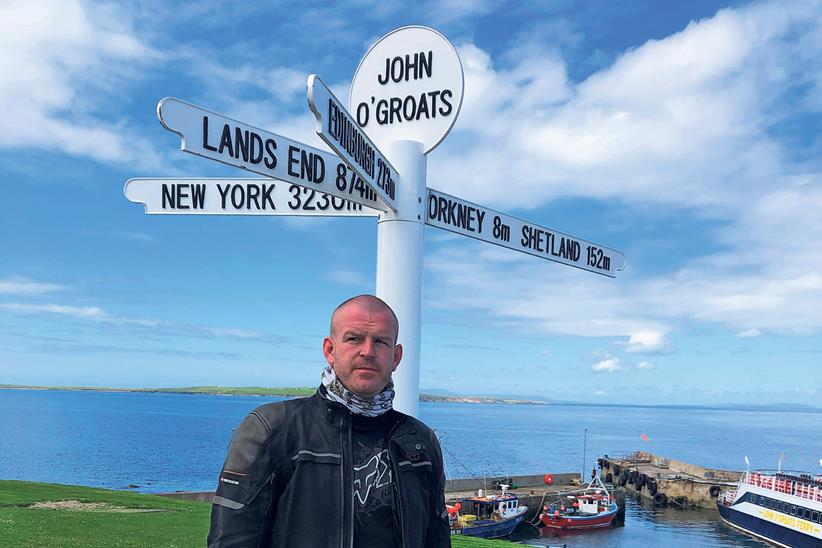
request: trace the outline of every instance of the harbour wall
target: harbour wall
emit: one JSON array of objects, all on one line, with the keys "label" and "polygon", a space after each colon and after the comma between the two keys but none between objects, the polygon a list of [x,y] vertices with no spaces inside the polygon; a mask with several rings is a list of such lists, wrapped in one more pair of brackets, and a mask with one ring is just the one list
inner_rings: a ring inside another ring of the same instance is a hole
[{"label": "harbour wall", "polygon": [[619,487],[630,493],[638,494],[645,498],[652,500],[655,504],[683,507],[715,508],[717,495],[724,489],[735,488],[743,472],[706,468],[697,465],[644,452],[637,452],[617,457],[604,456],[598,460],[601,480]]},{"label": "harbour wall", "polygon": [[[446,480],[446,499],[449,500],[458,495],[470,495],[480,489],[490,492],[495,492],[495,485],[506,483],[520,496],[530,496],[531,492],[538,493],[537,498],[541,497],[543,492],[550,487],[544,483],[544,474],[533,474],[531,475],[507,476],[490,476],[483,478],[458,478]],[[576,473],[552,473],[553,483],[549,490],[556,491],[567,490],[580,483],[580,475]],[[210,502],[214,495],[214,491],[196,492],[188,492],[180,491],[171,493],[161,493],[160,496],[195,501]]]},{"label": "harbour wall", "polygon": [[[446,480],[445,498],[449,504],[461,499],[476,495],[478,489],[482,489],[487,493],[495,493],[499,484],[504,483],[510,486],[510,490],[516,494],[520,500],[520,504],[528,506],[526,521],[534,522],[544,503],[559,493],[580,488],[581,478],[579,473],[551,473],[553,481],[550,486],[544,483],[545,474],[537,474],[513,476],[490,476],[483,478],[458,478]],[[214,491],[204,492],[185,492],[163,493],[160,496],[178,499],[206,502],[211,502]],[[614,524],[620,526],[624,524],[625,501],[623,492],[617,491],[614,495],[620,510]]]}]

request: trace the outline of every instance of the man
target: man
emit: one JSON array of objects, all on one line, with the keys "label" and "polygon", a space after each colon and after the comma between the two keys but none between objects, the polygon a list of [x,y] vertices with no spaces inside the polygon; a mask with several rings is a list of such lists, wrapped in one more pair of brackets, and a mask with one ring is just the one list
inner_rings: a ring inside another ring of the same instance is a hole
[{"label": "man", "polygon": [[210,547],[243,546],[281,548],[437,548],[450,546],[450,532],[444,502],[444,476],[441,452],[436,436],[424,423],[391,409],[394,393],[391,375],[402,358],[402,346],[397,344],[398,320],[386,303],[372,295],[360,295],[342,303],[332,314],[329,336],[323,340],[323,352],[328,364],[322,375],[322,384],[312,397],[264,405],[248,415],[234,433],[214,498],[208,542]]}]

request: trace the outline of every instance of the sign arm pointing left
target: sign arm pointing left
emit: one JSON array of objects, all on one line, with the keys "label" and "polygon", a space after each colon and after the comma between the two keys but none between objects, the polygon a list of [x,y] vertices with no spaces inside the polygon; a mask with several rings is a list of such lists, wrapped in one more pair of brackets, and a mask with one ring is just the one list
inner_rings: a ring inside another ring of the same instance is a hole
[{"label": "sign arm pointing left", "polygon": [[181,137],[181,149],[186,152],[274,179],[305,187],[360,204],[366,207],[384,211],[388,209],[378,198],[376,193],[365,185],[345,163],[334,154],[243,123],[174,98],[165,98],[159,102],[157,109],[160,121],[164,127]]},{"label": "sign arm pointing left", "polygon": [[356,216],[377,217],[379,212],[355,202],[320,192],[308,187],[292,184],[275,182],[268,178],[132,178],[126,182],[124,193],[130,201],[143,204],[147,215],[244,215],[287,216]]}]

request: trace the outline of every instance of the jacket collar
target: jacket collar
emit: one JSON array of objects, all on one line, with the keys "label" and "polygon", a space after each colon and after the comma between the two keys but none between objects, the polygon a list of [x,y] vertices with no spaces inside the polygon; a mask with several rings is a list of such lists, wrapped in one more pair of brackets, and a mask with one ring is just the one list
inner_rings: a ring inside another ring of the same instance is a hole
[{"label": "jacket collar", "polygon": [[[322,417],[325,422],[332,425],[342,417],[349,417],[353,415],[346,407],[339,403],[327,399],[323,393],[326,389],[321,383],[316,392],[311,398],[318,414]],[[396,418],[396,422],[397,426],[406,425],[402,433],[416,433],[416,429],[413,425],[411,421],[406,420],[407,415],[393,409],[387,412],[392,413]]]}]

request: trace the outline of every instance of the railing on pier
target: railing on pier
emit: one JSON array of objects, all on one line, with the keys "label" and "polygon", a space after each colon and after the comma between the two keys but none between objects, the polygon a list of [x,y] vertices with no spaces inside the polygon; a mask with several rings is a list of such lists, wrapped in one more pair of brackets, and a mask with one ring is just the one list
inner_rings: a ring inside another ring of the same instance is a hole
[{"label": "railing on pier", "polygon": [[612,460],[620,460],[632,464],[652,463],[656,465],[658,459],[665,461],[665,466],[661,467],[667,468],[668,459],[664,459],[660,457],[657,457],[648,452],[638,451],[621,451],[609,453],[610,456],[606,455],[606,457]]},{"label": "railing on pier", "polygon": [[744,475],[741,481],[748,484],[773,491],[793,495],[805,499],[820,502],[822,502],[822,487],[818,481],[805,481],[799,478],[778,474],[774,476],[754,472]]},{"label": "railing on pier", "polygon": [[735,500],[736,496],[736,490],[728,490],[724,491],[721,491],[718,497],[718,503],[722,505],[727,507],[732,505]]}]

